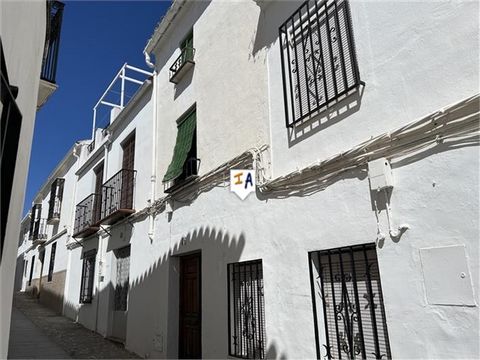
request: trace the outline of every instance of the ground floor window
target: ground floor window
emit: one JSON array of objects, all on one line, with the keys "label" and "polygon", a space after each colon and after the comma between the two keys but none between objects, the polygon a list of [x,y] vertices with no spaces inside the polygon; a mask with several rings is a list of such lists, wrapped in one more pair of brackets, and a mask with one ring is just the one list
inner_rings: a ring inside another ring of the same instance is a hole
[{"label": "ground floor window", "polygon": [[266,339],[265,330],[265,313],[262,264],[261,260],[236,263],[228,264],[228,303],[229,307],[228,311],[229,327],[229,355],[242,358],[253,359],[264,359]]},{"label": "ground floor window", "polygon": [[32,279],[33,275],[35,260],[35,256],[33,256],[31,262],[30,274],[28,284],[28,286],[31,286]]},{"label": "ground floor window", "polygon": [[114,311],[127,311],[127,305],[129,286],[130,257],[130,246],[125,247],[115,251],[116,259],[116,281],[114,301]]},{"label": "ground floor window", "polygon": [[48,275],[47,280],[48,282],[52,281],[54,268],[55,259],[56,249],[56,243],[57,242],[53,243],[51,249],[51,253],[49,267]]},{"label": "ground floor window", "polygon": [[91,250],[83,254],[83,261],[82,274],[80,296],[80,303],[91,303],[93,295],[94,275],[95,262],[96,254],[96,250]]},{"label": "ground floor window", "polygon": [[321,251],[311,252],[309,256],[317,351],[317,358],[337,359],[341,358],[360,359],[375,358],[379,359],[391,358],[380,278],[375,244],[366,244]]}]

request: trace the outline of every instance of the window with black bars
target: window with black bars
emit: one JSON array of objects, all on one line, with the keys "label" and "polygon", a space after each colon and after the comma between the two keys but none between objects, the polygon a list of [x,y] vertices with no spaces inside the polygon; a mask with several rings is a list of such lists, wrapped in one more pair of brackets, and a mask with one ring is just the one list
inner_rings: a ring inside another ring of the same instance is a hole
[{"label": "window with black bars", "polygon": [[91,303],[93,296],[94,275],[96,252],[96,250],[92,250],[84,253],[83,261],[82,274],[80,294],[80,303]]},{"label": "window with black bars", "polygon": [[114,311],[126,311],[127,309],[129,285],[130,259],[130,246],[125,247],[115,251],[116,261],[116,282],[114,296]]},{"label": "window with black bars", "polygon": [[49,221],[60,218],[61,207],[63,196],[63,191],[65,179],[61,178],[57,178],[51,185],[51,189],[49,202],[49,206],[48,219]]},{"label": "window with black bars", "polygon": [[366,244],[309,253],[311,282],[317,352],[317,358],[338,359],[342,358],[355,359],[387,359],[391,357],[382,291],[375,244]]},{"label": "window with black bars", "polygon": [[266,336],[265,331],[265,314],[262,261],[260,260],[235,263],[228,265],[228,300],[229,308],[228,312],[229,330],[229,355],[236,357],[248,359],[265,359],[265,353]]},{"label": "window with black bars", "polygon": [[55,259],[56,251],[56,247],[57,243],[56,242],[52,244],[51,249],[50,259],[48,275],[47,280],[48,282],[52,281],[53,276]]},{"label": "window with black bars", "polygon": [[286,127],[291,127],[298,122],[308,119],[318,114],[331,104],[340,100],[352,92],[361,84],[355,48],[350,11],[348,0],[307,0],[280,26],[279,31],[286,123]]},{"label": "window with black bars", "polygon": [[33,276],[35,261],[35,256],[33,256],[31,260],[30,274],[28,284],[28,286],[31,286],[31,284]]}]

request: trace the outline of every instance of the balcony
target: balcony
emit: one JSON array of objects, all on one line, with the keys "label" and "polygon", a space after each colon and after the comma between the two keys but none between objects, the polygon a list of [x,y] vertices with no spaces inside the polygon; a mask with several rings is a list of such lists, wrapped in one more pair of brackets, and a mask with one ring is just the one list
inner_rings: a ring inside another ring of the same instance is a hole
[{"label": "balcony", "polygon": [[194,60],[195,49],[191,47],[186,47],[182,49],[182,50],[180,55],[173,64],[170,68],[170,82],[177,84],[184,75],[189,69],[193,67],[195,63]]},{"label": "balcony", "polygon": [[93,193],[76,205],[75,220],[74,231],[73,238],[83,238],[93,234],[99,230],[99,225],[98,225],[100,217],[101,202],[100,195]]},{"label": "balcony", "polygon": [[171,193],[185,185],[196,178],[197,178],[199,165],[200,165],[200,159],[194,158],[190,158],[186,160],[183,169],[183,174],[173,180],[168,182],[164,184],[164,193]]},{"label": "balcony", "polygon": [[47,237],[47,219],[42,218],[40,219],[34,220],[32,225],[31,230],[29,237],[29,240],[34,241],[46,241]]},{"label": "balcony", "polygon": [[110,225],[125,217],[130,215],[135,212],[133,205],[136,170],[122,169],[104,183],[102,187],[101,210],[101,218],[100,223],[103,224]]},{"label": "balcony", "polygon": [[58,196],[54,196],[49,202],[49,209],[47,221],[47,224],[51,225],[56,224],[59,222],[61,209],[62,199]]},{"label": "balcony", "polygon": [[41,77],[37,101],[37,108],[40,108],[57,88],[56,82],[55,82],[61,31],[64,6],[63,2],[47,0],[46,31],[45,44],[40,79]]}]

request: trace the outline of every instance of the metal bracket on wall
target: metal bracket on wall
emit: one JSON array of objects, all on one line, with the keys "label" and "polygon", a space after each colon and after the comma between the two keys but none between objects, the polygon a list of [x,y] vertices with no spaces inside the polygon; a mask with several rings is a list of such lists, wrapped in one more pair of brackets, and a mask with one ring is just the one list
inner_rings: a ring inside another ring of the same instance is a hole
[{"label": "metal bracket on wall", "polygon": [[83,244],[77,240],[74,236],[71,236],[71,237],[79,246],[83,247]]},{"label": "metal bracket on wall", "polygon": [[101,225],[100,224],[100,228],[104,231],[110,236],[112,236],[111,232],[108,231],[108,229]]}]

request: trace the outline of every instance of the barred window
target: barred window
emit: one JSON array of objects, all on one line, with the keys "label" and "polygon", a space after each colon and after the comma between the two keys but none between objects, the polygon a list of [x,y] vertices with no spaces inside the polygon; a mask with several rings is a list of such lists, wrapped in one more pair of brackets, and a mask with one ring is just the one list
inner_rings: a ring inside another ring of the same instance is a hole
[{"label": "barred window", "polygon": [[296,123],[316,115],[332,103],[337,101],[346,96],[361,84],[356,56],[349,4],[347,0],[307,0],[280,26],[279,33],[286,118],[286,127],[291,127]]},{"label": "barred window", "polygon": [[125,247],[115,251],[116,259],[116,282],[114,296],[114,311],[126,311],[127,309],[128,294],[129,288],[130,257],[130,246]]},{"label": "barred window", "polygon": [[382,291],[375,244],[368,244],[314,252],[309,254],[317,352],[317,357],[333,359],[344,358],[357,358],[361,359],[376,358],[391,358]]},{"label": "barred window", "polygon": [[94,274],[95,263],[96,255],[96,250],[92,250],[83,254],[83,261],[82,274],[80,296],[80,303],[91,303],[93,296]]},{"label": "barred window", "polygon": [[56,252],[56,248],[57,242],[53,243],[51,249],[51,253],[49,267],[48,276],[47,280],[48,282],[52,281],[54,268],[55,258]]},{"label": "barred window", "polygon": [[242,358],[251,359],[265,359],[265,346],[266,342],[263,279],[262,264],[261,259],[247,262],[234,263],[228,265],[228,297],[229,311],[228,315],[229,323],[229,355]]}]

